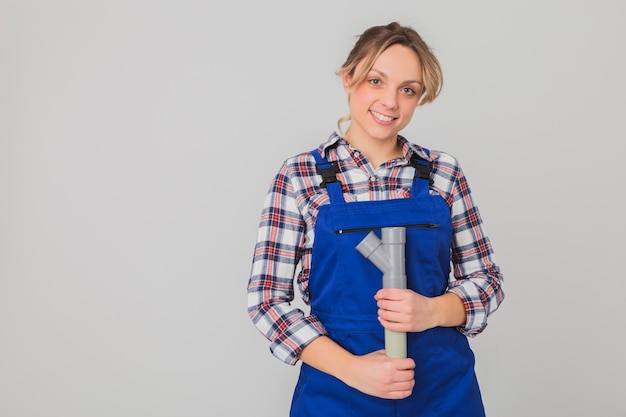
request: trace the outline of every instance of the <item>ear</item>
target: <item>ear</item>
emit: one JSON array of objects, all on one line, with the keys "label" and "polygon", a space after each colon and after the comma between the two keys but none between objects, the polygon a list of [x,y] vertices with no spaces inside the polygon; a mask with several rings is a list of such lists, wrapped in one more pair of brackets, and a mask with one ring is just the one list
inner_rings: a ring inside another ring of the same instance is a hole
[{"label": "ear", "polygon": [[344,72],[342,76],[342,82],[344,87],[344,91],[349,94],[351,89],[350,84],[352,77],[349,73],[345,72]]}]

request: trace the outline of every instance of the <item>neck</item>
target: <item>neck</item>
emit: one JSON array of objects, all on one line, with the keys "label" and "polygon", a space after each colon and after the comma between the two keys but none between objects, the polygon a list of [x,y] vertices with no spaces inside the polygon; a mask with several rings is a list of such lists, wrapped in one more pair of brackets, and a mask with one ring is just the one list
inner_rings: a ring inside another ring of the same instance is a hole
[{"label": "neck", "polygon": [[385,140],[359,140],[353,137],[347,131],[345,138],[352,148],[357,149],[365,156],[372,165],[376,168],[390,160],[395,158],[399,158],[403,156],[402,148],[396,137]]}]

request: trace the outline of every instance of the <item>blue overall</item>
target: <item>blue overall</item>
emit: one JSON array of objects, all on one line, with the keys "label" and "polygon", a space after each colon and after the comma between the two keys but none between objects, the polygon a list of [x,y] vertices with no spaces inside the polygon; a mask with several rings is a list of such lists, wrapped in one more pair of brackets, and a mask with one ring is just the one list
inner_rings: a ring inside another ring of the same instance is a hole
[{"label": "blue overall", "polygon": [[[384,330],[377,319],[377,306],[373,296],[382,286],[382,272],[355,249],[357,245],[372,229],[380,237],[380,227],[406,226],[406,272],[408,288],[428,297],[438,296],[446,291],[450,269],[450,249],[452,229],[449,208],[441,196],[429,194],[430,163],[415,158],[412,162],[416,170],[410,197],[390,200],[345,203],[340,184],[333,176],[337,166],[323,159],[315,149],[314,153],[319,173],[326,172],[323,184],[328,191],[330,203],[321,207],[316,220],[309,285],[312,314],[317,316],[327,329],[330,338],[355,355],[362,355],[384,348]],[[474,371],[474,357],[467,340],[457,329],[438,327],[423,332],[407,333],[408,355],[415,360],[415,385],[410,397],[400,400],[387,400],[365,394],[348,386],[339,380],[306,364],[302,364],[291,407],[290,417],[369,417],[405,416],[462,417],[484,417],[484,411],[481,396]]]}]

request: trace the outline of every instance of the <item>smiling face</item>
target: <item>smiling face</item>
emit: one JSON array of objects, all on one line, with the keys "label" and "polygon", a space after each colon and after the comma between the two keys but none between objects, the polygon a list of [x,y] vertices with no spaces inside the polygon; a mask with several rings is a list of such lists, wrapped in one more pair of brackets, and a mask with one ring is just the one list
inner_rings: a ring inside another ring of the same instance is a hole
[{"label": "smiling face", "polygon": [[[419,58],[413,49],[399,44],[395,44],[386,49],[375,62],[364,80],[354,86],[350,85],[352,75],[344,73],[343,79],[345,90],[349,95],[349,103],[351,124],[345,137],[354,144],[374,141],[379,142],[395,142],[398,134],[409,123],[418,104],[423,91],[423,83],[422,68]],[[363,61],[357,65],[355,73],[359,72],[363,64]]]}]

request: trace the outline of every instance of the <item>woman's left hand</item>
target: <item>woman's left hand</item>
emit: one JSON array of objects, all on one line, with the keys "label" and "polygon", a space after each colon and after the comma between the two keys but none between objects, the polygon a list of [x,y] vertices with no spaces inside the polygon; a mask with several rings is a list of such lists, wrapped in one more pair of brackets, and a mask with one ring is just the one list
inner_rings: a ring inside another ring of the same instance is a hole
[{"label": "woman's left hand", "polygon": [[433,299],[421,295],[411,290],[405,289],[385,288],[378,291],[375,296],[378,308],[378,316],[381,323],[388,330],[400,332],[420,332],[437,326],[437,317],[436,304]]}]

